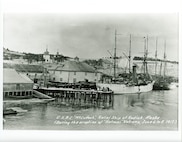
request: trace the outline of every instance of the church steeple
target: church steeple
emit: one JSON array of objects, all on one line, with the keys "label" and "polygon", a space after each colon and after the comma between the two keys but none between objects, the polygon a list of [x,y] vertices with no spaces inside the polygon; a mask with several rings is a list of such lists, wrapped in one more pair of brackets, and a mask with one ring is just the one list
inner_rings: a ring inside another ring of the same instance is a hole
[{"label": "church steeple", "polygon": [[46,52],[45,50],[44,55],[49,55],[48,49],[46,47]]},{"label": "church steeple", "polygon": [[50,55],[48,49],[46,47],[46,51],[44,53],[43,58],[44,58],[46,63],[50,63],[51,61]]}]

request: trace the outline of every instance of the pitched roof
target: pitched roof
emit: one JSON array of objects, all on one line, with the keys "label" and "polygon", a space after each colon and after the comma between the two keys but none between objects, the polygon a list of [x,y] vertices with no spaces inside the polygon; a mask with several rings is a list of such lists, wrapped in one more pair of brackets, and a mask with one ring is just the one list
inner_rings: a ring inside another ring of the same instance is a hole
[{"label": "pitched roof", "polygon": [[33,81],[28,78],[29,77],[26,77],[23,75],[18,74],[15,69],[5,68],[3,70],[3,83],[33,83]]},{"label": "pitched roof", "polygon": [[48,64],[44,64],[44,67],[48,69],[49,70],[55,70],[58,66],[62,66],[64,64],[54,64],[50,63]]},{"label": "pitched roof", "polygon": [[84,72],[98,72],[93,67],[83,62],[73,61],[66,61],[63,65],[59,66],[56,66],[58,67],[54,70],[65,71],[69,71]]},{"label": "pitched roof", "polygon": [[39,65],[35,65],[21,64],[13,64],[3,63],[3,68],[12,68],[19,72],[31,72],[42,73],[44,69],[43,70],[43,66]]}]

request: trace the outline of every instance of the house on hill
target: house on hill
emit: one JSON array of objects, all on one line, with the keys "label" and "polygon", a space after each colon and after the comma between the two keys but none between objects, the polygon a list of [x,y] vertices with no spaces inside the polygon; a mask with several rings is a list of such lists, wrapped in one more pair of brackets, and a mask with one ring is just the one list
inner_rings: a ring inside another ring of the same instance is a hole
[{"label": "house on hill", "polygon": [[26,75],[19,74],[15,69],[8,68],[4,68],[3,71],[3,94],[4,98],[9,97],[30,97],[32,96],[33,86],[33,81],[29,79]]},{"label": "house on hill", "polygon": [[50,77],[51,81],[60,82],[74,83],[76,82],[83,81],[87,80],[91,82],[98,82],[96,81],[100,80],[100,76],[101,76],[99,72],[94,68],[83,62],[77,60],[75,61],[69,61],[63,62],[65,63],[61,65],[57,65],[54,69],[49,69]]}]

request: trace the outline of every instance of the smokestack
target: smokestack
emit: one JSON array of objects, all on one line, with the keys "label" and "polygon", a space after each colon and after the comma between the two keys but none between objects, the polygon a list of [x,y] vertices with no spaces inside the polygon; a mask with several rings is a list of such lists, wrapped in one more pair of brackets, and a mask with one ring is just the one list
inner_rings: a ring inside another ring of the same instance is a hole
[{"label": "smokestack", "polygon": [[133,82],[137,83],[137,76],[136,69],[136,65],[133,65],[133,75],[132,73],[133,77]]}]

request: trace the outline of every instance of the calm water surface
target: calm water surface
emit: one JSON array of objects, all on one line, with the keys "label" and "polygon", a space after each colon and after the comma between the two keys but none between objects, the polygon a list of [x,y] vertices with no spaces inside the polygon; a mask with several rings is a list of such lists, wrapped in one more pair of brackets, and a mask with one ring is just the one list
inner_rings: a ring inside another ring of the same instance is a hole
[{"label": "calm water surface", "polygon": [[169,91],[153,91],[141,94],[119,95],[114,95],[114,106],[109,108],[101,107],[73,107],[70,105],[61,104],[60,100],[56,100],[47,104],[26,105],[20,106],[20,107],[29,111],[25,113],[20,113],[16,115],[7,115],[3,117],[6,121],[4,124],[4,129],[21,129],[44,130],[177,130],[178,106],[178,92],[177,88]]}]

